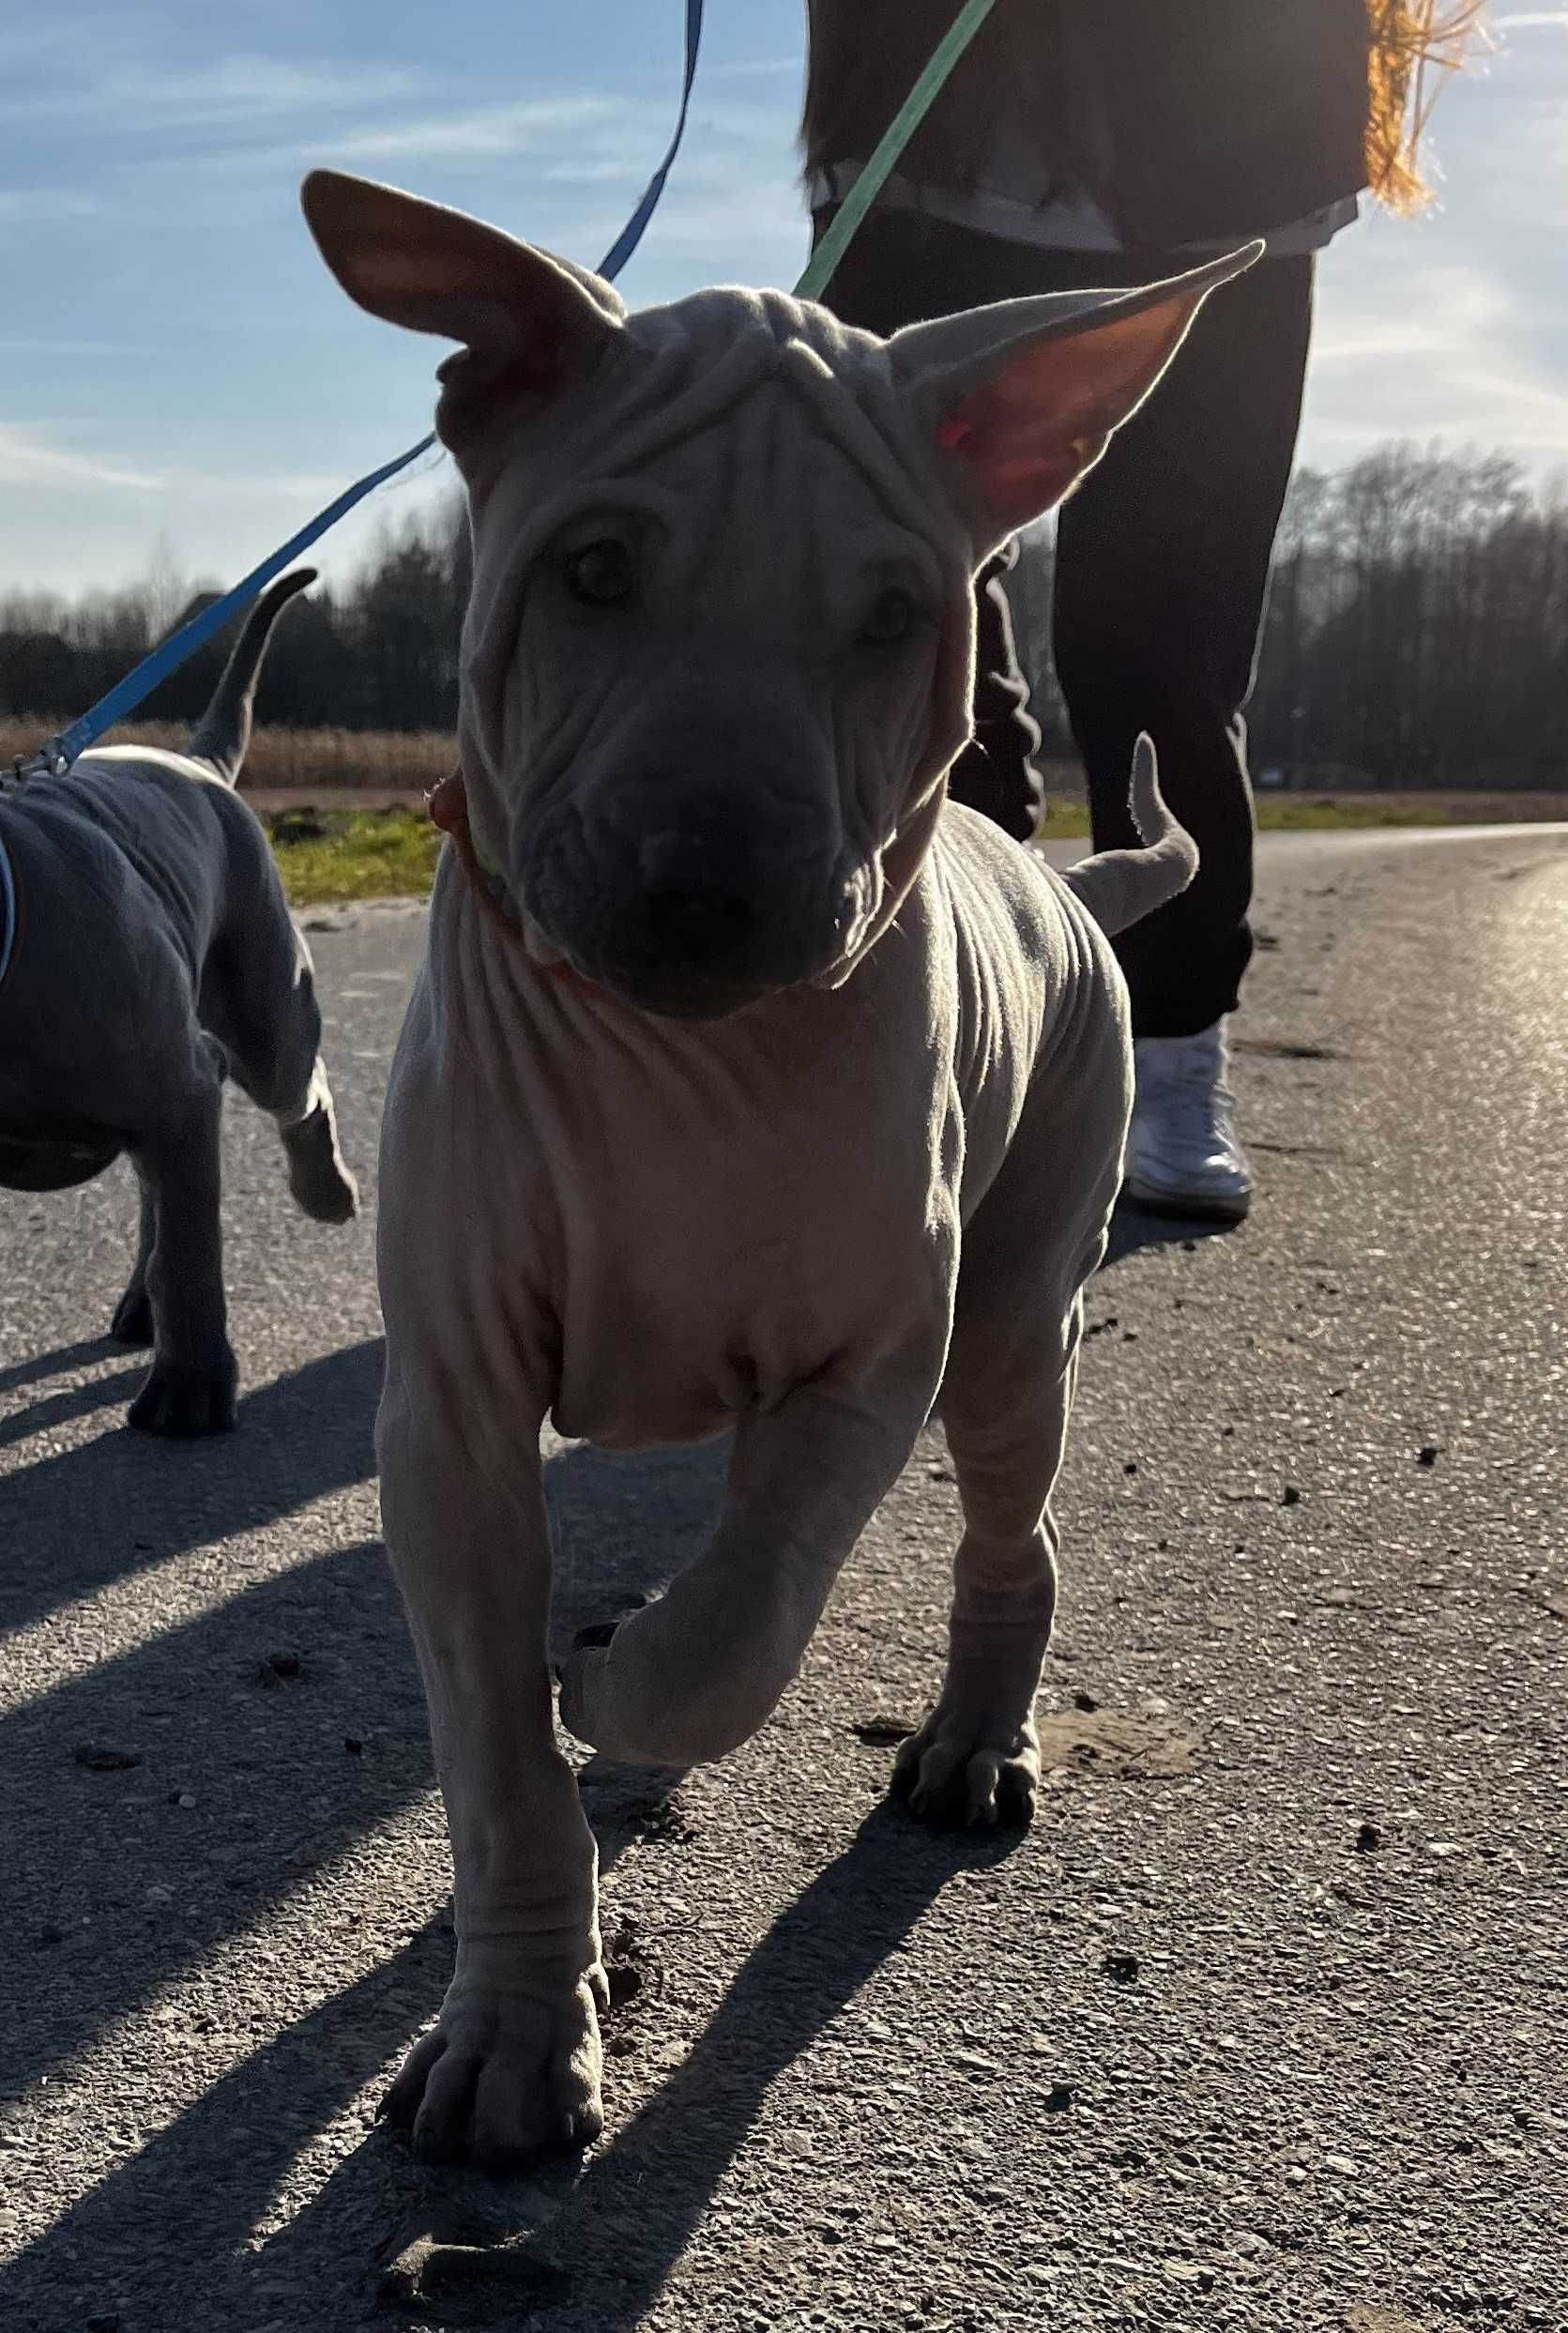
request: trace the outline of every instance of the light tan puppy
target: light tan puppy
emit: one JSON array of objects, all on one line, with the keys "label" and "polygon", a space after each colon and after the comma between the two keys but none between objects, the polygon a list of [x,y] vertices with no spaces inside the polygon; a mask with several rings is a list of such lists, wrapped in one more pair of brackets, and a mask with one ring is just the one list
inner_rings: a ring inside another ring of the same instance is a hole
[{"label": "light tan puppy", "polygon": [[975,816],[944,804],[944,775],[967,736],[973,566],[1001,537],[1058,501],[1160,374],[1203,296],[1248,256],[1136,295],[1031,299],[906,330],[886,345],[784,296],[720,289],[630,316],[609,285],[458,213],[325,172],[305,187],[309,223],[343,287],[384,319],[454,339],[437,420],[470,492],[476,574],[464,637],[461,737],[471,850],[446,853],[387,1106],[379,1233],[389,1367],[378,1434],[386,1533],[419,1650],[455,1854],[458,1959],[437,2028],[416,2045],[390,2099],[422,2152],[504,2155],[590,2140],[601,2125],[595,1852],[571,1771],[556,1746],[545,1645],[552,1567],[538,1451],[540,1423],[617,1449],[735,1432],[728,1494],[711,1544],[660,1599],[571,1658],[561,1699],[569,1729],[616,1758],[681,1764],[723,1756],[762,1724],[795,1673],[839,1568],[935,1408],[945,1426],[965,1505],[946,1686],[897,1766],[917,1812],[979,1822],[1028,1816],[1039,1771],[1032,1712],[1057,1593],[1050,1494],[1061,1459],[1086,1277],[1102,1256],[1130,1105],[1125,994],[1104,933],[1180,890],[1195,862],[1144,765],[1136,795],[1154,849],[1089,861],[1066,882]]}]

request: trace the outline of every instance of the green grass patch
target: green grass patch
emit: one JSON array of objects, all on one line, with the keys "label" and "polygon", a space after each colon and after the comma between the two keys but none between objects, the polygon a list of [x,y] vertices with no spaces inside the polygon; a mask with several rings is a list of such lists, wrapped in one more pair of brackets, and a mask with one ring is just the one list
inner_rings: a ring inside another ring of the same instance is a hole
[{"label": "green grass patch", "polygon": [[398,808],[382,812],[320,813],[305,810],[282,813],[266,820],[290,904],[297,907],[366,898],[421,895],[429,892],[443,838],[422,811]]}]

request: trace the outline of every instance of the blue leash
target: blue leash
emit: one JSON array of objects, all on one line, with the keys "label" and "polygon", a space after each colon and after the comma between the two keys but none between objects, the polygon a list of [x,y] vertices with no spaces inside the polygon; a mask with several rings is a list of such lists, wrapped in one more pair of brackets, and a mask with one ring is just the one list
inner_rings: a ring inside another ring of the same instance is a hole
[{"label": "blue leash", "polygon": [[[46,744],[31,763],[19,766],[17,775],[54,772],[68,767],[110,727],[128,714],[282,571],[365,497],[432,448],[437,442],[431,433],[411,448],[350,486],[236,586],[171,635],[72,724]],[[597,270],[602,278],[614,282],[636,249],[660,201],[684,135],[700,46],[705,0],[685,0],[685,53],[682,92],[675,129],[666,153],[632,213]],[[15,906],[9,870],[0,848],[0,978],[14,938]]]}]

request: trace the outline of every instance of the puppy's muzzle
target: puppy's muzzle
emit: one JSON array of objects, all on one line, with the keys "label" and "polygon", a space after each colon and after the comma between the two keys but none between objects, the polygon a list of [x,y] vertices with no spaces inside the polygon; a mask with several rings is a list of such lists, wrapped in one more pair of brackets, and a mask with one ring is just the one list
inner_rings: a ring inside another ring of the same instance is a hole
[{"label": "puppy's muzzle", "polygon": [[614,905],[591,953],[593,971],[643,1009],[682,1017],[718,1017],[756,998],[811,977],[835,953],[839,918],[825,868],[790,866],[781,851],[769,855],[759,838],[668,830],[641,837],[627,855]]},{"label": "puppy's muzzle", "polygon": [[710,850],[676,833],[646,839],[639,850],[640,897],[620,922],[617,938],[632,961],[652,971],[666,969],[719,979],[743,977],[767,918],[767,903],[761,894],[755,870],[729,852]]}]

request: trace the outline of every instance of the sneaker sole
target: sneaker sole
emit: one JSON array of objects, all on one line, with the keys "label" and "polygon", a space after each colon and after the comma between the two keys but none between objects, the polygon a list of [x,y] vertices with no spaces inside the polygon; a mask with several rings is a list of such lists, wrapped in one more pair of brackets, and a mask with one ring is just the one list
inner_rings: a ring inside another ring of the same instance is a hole
[{"label": "sneaker sole", "polygon": [[1123,1196],[1142,1212],[1166,1220],[1212,1222],[1235,1225],[1244,1220],[1250,1210],[1251,1193],[1231,1197],[1185,1196],[1153,1191],[1128,1179],[1123,1184]]}]

